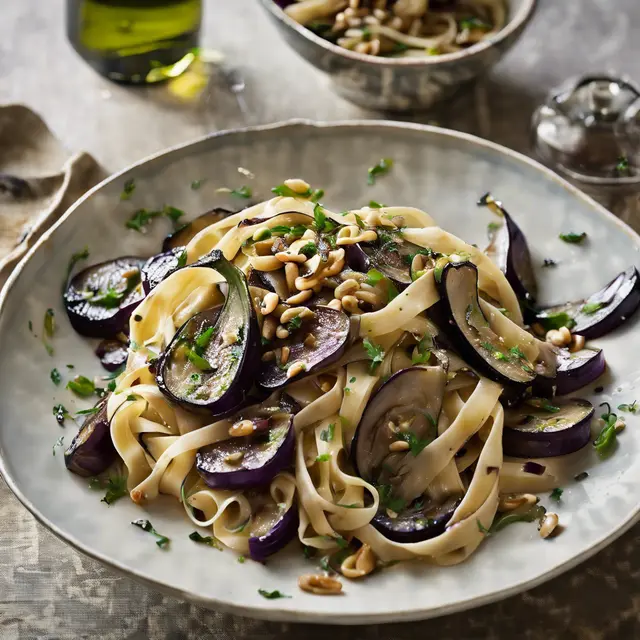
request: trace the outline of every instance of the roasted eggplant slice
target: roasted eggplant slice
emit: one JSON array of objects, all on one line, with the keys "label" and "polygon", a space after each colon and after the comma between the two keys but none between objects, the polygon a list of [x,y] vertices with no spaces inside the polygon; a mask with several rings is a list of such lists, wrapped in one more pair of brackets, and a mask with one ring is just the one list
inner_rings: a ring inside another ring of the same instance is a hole
[{"label": "roasted eggplant slice", "polygon": [[146,295],[159,284],[171,273],[178,268],[186,265],[186,255],[184,247],[179,247],[151,257],[145,263],[142,268],[142,282]]},{"label": "roasted eggplant slice", "polygon": [[594,413],[593,406],[587,400],[577,399],[562,399],[558,398],[551,400],[532,398],[516,409],[506,409],[505,414],[505,427],[503,435],[503,448],[505,455],[526,458],[552,457],[571,453],[585,446],[590,441],[590,423]]},{"label": "roasted eggplant slice", "polygon": [[102,340],[96,348],[95,353],[100,360],[103,367],[108,371],[112,372],[116,371],[125,365],[128,357],[128,345],[118,340]]},{"label": "roasted eggplant slice", "polygon": [[63,296],[66,310],[73,328],[82,335],[90,337],[112,338],[124,330],[133,311],[145,296],[141,282],[141,270],[145,259],[134,257],[124,257],[91,266],[75,275],[69,283]]},{"label": "roasted eggplant slice", "polygon": [[257,562],[265,562],[267,558],[286,546],[292,540],[296,537],[299,521],[297,504],[293,503],[289,509],[283,511],[277,506],[267,512],[263,511],[257,523],[250,529],[249,548],[250,557]]},{"label": "roasted eggplant slice", "polygon": [[557,329],[564,325],[570,328],[573,333],[582,335],[587,339],[593,339],[605,335],[619,326],[633,315],[640,305],[640,275],[636,267],[632,266],[617,276],[602,289],[585,300],[581,300],[547,308],[538,313],[536,320],[545,330]]},{"label": "roasted eggplant slice", "polygon": [[184,225],[165,238],[162,247],[162,252],[167,252],[180,247],[184,247],[201,231],[207,227],[235,213],[235,212],[219,207],[212,210],[199,216],[192,221]]},{"label": "roasted eggplant slice", "polygon": [[115,461],[117,454],[110,435],[110,427],[107,415],[107,405],[108,395],[97,403],[98,412],[87,415],[82,426],[67,449],[64,454],[65,464],[70,471],[84,477],[94,476],[103,472]]},{"label": "roasted eggplant slice", "polygon": [[503,218],[504,223],[493,231],[486,253],[501,270],[512,287],[519,300],[529,306],[534,303],[537,296],[537,284],[526,239],[521,230],[499,201],[494,200],[489,194],[485,194],[478,202],[478,206],[487,206],[495,213]]},{"label": "roasted eggplant slice", "polygon": [[285,412],[270,412],[256,407],[236,415],[231,432],[241,433],[248,427],[250,434],[233,437],[201,449],[196,455],[196,468],[207,485],[213,488],[234,490],[267,486],[278,473],[292,464],[294,455],[295,439],[293,424],[293,414]]},{"label": "roasted eggplant slice", "polygon": [[603,374],[607,367],[602,349],[586,348],[572,354],[567,349],[557,349],[557,371],[555,377],[548,377],[538,376],[534,384],[535,392],[539,395],[548,396],[569,394],[591,383]]},{"label": "roasted eggplant slice", "polygon": [[409,506],[400,510],[397,514],[391,517],[386,509],[381,509],[370,523],[388,539],[400,543],[411,543],[420,542],[437,536],[444,532],[447,524],[461,501],[461,498],[451,497],[442,503],[429,502],[422,498],[416,500]]},{"label": "roasted eggplant slice", "polygon": [[206,409],[214,415],[221,415],[231,411],[242,403],[253,384],[253,376],[258,367],[260,354],[258,326],[247,283],[243,273],[223,257],[220,251],[214,250],[204,258],[188,267],[208,267],[217,270],[226,280],[228,292],[222,309],[215,308],[199,313],[187,321],[178,331],[161,357],[156,378],[158,386],[167,397],[187,409]]},{"label": "roasted eggplant slice", "polygon": [[530,385],[536,376],[534,364],[529,361],[518,347],[507,348],[501,338],[491,328],[479,305],[478,294],[478,275],[476,266],[469,262],[447,263],[444,267],[438,285],[441,299],[432,310],[433,318],[448,335],[455,348],[468,364],[491,379],[503,384]]},{"label": "roasted eggplant slice", "polygon": [[[265,350],[274,351],[277,356],[273,361],[261,362],[257,383],[260,388],[270,392],[328,367],[341,358],[349,342],[350,326],[349,317],[342,312],[323,306],[312,306],[308,308],[314,313],[313,317],[293,319],[288,325],[290,336],[286,339],[267,346]],[[286,345],[289,349],[289,355],[286,364],[280,361],[281,348]],[[309,335],[313,336],[312,340],[307,339]],[[293,371],[298,372],[292,376]]]}]

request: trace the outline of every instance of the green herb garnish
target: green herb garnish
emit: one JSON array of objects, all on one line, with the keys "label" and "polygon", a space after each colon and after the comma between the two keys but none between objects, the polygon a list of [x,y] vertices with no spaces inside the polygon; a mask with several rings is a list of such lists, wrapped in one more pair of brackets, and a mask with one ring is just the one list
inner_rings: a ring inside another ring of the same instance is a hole
[{"label": "green herb garnish", "polygon": [[373,200],[370,200],[368,205],[370,208],[381,209],[379,208],[383,208],[387,205],[385,205]]},{"label": "green herb garnish", "polygon": [[67,418],[71,418],[71,416],[67,409],[62,404],[58,404],[53,407],[53,414],[56,420],[60,426],[64,426],[64,420]]},{"label": "green herb garnish", "polygon": [[607,406],[607,412],[601,415],[601,418],[605,423],[602,429],[593,444],[596,450],[599,455],[605,455],[610,452],[617,438],[617,434],[615,426],[617,422],[617,415],[611,412],[609,404],[605,402],[600,404],[599,406]]},{"label": "green herb garnish", "polygon": [[55,320],[55,313],[52,308],[48,308],[45,313],[44,318],[44,332],[47,337],[52,338],[54,335],[56,327]]},{"label": "green herb garnish", "polygon": [[539,505],[535,505],[525,511],[514,511],[502,514],[493,521],[490,530],[490,534],[496,533],[507,526],[517,522],[528,522],[541,521],[544,517],[546,513],[546,509]]},{"label": "green herb garnish", "polygon": [[259,594],[266,599],[291,598],[291,596],[284,594],[278,590],[268,591],[264,589],[258,589]]},{"label": "green herb garnish", "polygon": [[56,441],[53,446],[52,449],[52,455],[55,456],[56,454],[56,448],[61,447],[63,446],[64,440],[64,436],[60,436]]},{"label": "green herb garnish", "polygon": [[82,250],[71,255],[67,268],[65,280],[62,285],[62,292],[66,291],[66,286],[70,276],[75,266],[79,261],[87,259],[89,256],[89,251],[87,246]]},{"label": "green herb garnish", "polygon": [[307,198],[313,194],[310,188],[304,193],[301,194],[294,191],[289,187],[283,184],[275,187],[270,190],[276,195],[285,197],[302,198]]},{"label": "green herb garnish", "polygon": [[330,461],[331,457],[331,455],[327,453],[316,456],[316,461],[319,462],[326,462]]},{"label": "green herb garnish", "polygon": [[187,359],[196,367],[201,370],[210,370],[213,368],[211,364],[194,350],[192,349],[186,349],[186,355]]},{"label": "green herb garnish", "polygon": [[243,198],[248,199],[252,197],[252,189],[248,186],[244,185],[239,188],[231,190],[230,195]]},{"label": "green herb garnish", "polygon": [[317,254],[318,250],[316,244],[310,241],[299,249],[299,253],[304,255],[308,258],[310,258]]},{"label": "green herb garnish", "polygon": [[320,434],[320,439],[323,441],[328,442],[333,440],[335,428],[335,424],[333,423],[328,425],[327,429],[322,430]]},{"label": "green herb garnish", "polygon": [[623,155],[619,157],[615,166],[614,171],[615,175],[619,177],[625,177],[630,175],[630,167],[629,162],[627,157]]},{"label": "green herb garnish", "polygon": [[[430,444],[433,440],[433,438],[419,439],[416,434],[410,431],[401,431],[397,433],[398,439],[407,442],[409,445],[411,454],[414,456],[418,456],[424,448]],[[433,425],[433,420],[430,415],[431,421]]]},{"label": "green herb garnish", "polygon": [[301,327],[302,325],[302,318],[299,314],[298,316],[294,316],[289,322],[287,326],[288,331],[291,332],[295,331]]},{"label": "green herb garnish", "polygon": [[87,397],[91,396],[97,391],[94,382],[86,377],[80,375],[75,377],[67,383],[66,388],[78,395],[82,397]]},{"label": "green herb garnish", "polygon": [[187,253],[186,249],[181,252],[181,253],[178,257],[177,263],[177,267],[180,268],[186,266],[188,256]]},{"label": "green herb garnish", "polygon": [[106,490],[105,496],[100,500],[109,506],[121,498],[128,495],[127,482],[126,476],[118,475],[120,476],[112,476],[107,479],[106,483],[97,478],[92,478],[89,483],[89,488],[96,490]]},{"label": "green herb garnish", "polygon": [[58,368],[53,368],[50,373],[50,377],[52,381],[56,386],[60,384],[62,378],[60,372],[56,369]]},{"label": "green herb garnish", "polygon": [[557,312],[544,315],[537,316],[537,322],[543,327],[545,331],[560,329],[562,327],[566,327],[569,329],[573,328],[576,324],[575,320],[565,312]]},{"label": "green herb garnish", "polygon": [[199,532],[195,531],[189,534],[189,539],[197,543],[203,544],[217,549],[222,551],[223,549],[218,539],[213,536],[202,536]]},{"label": "green herb garnish", "polygon": [[135,190],[135,183],[134,179],[129,179],[124,183],[123,190],[121,193],[120,198],[121,201],[128,200],[130,199],[132,195]]},{"label": "green herb garnish", "polygon": [[204,181],[205,180],[199,179],[195,180],[194,179],[191,183],[191,189],[194,190],[199,190],[202,185]]},{"label": "green herb garnish", "polygon": [[637,402],[635,399],[631,404],[622,404],[618,405],[618,409],[622,411],[629,412],[635,414],[638,409]]},{"label": "green herb garnish", "polygon": [[165,205],[162,210],[154,210],[140,209],[135,212],[125,224],[126,227],[141,232],[154,219],[160,217],[167,217],[171,219],[175,225],[184,214],[183,211],[172,206]]},{"label": "green herb garnish", "polygon": [[325,193],[323,189],[317,189],[312,192],[312,193],[310,197],[310,200],[315,203],[319,202],[322,197],[323,197]]},{"label": "green herb garnish", "polygon": [[97,413],[100,411],[100,407],[95,406],[97,407],[93,407],[83,410],[78,411],[77,410],[76,415],[92,415]]},{"label": "green herb garnish", "polygon": [[487,226],[487,232],[490,236],[491,235],[501,228],[503,224],[496,222],[490,222]]},{"label": "green herb garnish", "polygon": [[478,518],[477,521],[478,530],[482,533],[487,537],[491,535],[491,531],[485,527],[484,526]]},{"label": "green herb garnish", "polygon": [[205,330],[201,332],[196,336],[195,341],[195,346],[196,350],[200,353],[208,346],[210,342],[214,332],[214,327],[210,326]]},{"label": "green herb garnish", "polygon": [[321,205],[317,203],[314,207],[314,227],[316,231],[320,233],[325,232],[331,231],[333,229],[333,225],[326,215]]},{"label": "green herb garnish", "polygon": [[401,512],[406,506],[406,501],[400,498],[393,496],[393,490],[391,485],[385,484],[380,485],[374,485],[378,491],[379,495],[380,506],[396,513]]},{"label": "green herb garnish", "polygon": [[605,306],[602,302],[595,302],[593,303],[586,303],[581,307],[580,312],[587,315],[591,315],[595,313]]},{"label": "green herb garnish", "polygon": [[374,343],[368,338],[364,338],[363,343],[366,352],[368,357],[371,360],[370,371],[372,374],[378,366],[384,361],[385,353],[381,346]]},{"label": "green herb garnish", "polygon": [[393,160],[388,158],[382,158],[377,164],[372,167],[368,168],[368,178],[367,183],[370,185],[374,185],[378,176],[381,176],[387,174],[393,165]]},{"label": "green herb garnish", "polygon": [[475,17],[470,17],[459,20],[458,25],[461,30],[473,30],[490,31],[492,27],[490,24],[484,21],[479,18],[474,16]]},{"label": "green herb garnish", "polygon": [[558,502],[561,500],[561,497],[563,493],[563,489],[559,488],[554,488],[550,495],[550,498]]},{"label": "green herb garnish", "polygon": [[560,239],[567,243],[574,244],[580,244],[588,237],[586,232],[579,233],[571,232],[566,233],[562,233],[558,235]]},{"label": "green herb garnish", "polygon": [[166,548],[170,542],[169,538],[160,534],[154,529],[149,520],[144,519],[140,519],[131,522],[131,524],[140,528],[144,531],[150,533],[157,538],[156,543],[158,547],[162,548]]}]

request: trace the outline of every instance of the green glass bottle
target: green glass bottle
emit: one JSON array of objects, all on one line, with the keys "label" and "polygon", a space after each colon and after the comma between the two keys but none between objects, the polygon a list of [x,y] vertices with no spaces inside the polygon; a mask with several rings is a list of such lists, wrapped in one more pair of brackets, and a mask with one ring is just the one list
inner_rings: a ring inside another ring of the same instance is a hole
[{"label": "green glass bottle", "polygon": [[152,83],[176,76],[183,72],[195,58],[194,50],[198,45],[202,11],[202,0],[67,0],[67,35],[74,48],[97,72],[116,82],[139,84]]}]

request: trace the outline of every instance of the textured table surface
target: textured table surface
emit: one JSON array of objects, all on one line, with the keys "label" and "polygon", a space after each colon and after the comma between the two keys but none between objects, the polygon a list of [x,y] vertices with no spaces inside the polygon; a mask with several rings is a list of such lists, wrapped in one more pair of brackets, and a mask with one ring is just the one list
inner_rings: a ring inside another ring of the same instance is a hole
[{"label": "textured table surface", "polygon": [[[0,480],[0,639],[47,638],[69,640],[79,638],[179,640],[211,637],[220,640],[235,638],[323,639],[330,633],[335,640],[392,638],[400,640],[429,637],[444,640],[480,638],[567,639],[640,638],[640,530],[637,526],[600,554],[559,578],[519,596],[472,611],[427,622],[375,627],[334,628],[267,623],[215,613],[155,592],[76,553],[37,524]],[[221,79],[213,85],[208,99],[189,106],[167,98],[165,90],[136,90],[115,86],[94,74],[71,50],[64,36],[64,1],[56,0],[0,0],[0,102],[22,102],[40,113],[67,147],[89,151],[107,168],[114,171],[148,154],[218,129],[297,117],[328,120],[375,117],[333,96],[323,76],[308,67],[281,43],[255,0],[207,0],[203,45],[220,50],[245,79],[248,115],[245,119]],[[640,56],[634,29],[640,28],[640,3],[636,0],[539,0],[539,11],[523,39],[483,84],[425,120],[477,134],[528,153],[528,122],[534,106],[547,91],[570,75],[599,69],[622,71],[640,80]]]}]

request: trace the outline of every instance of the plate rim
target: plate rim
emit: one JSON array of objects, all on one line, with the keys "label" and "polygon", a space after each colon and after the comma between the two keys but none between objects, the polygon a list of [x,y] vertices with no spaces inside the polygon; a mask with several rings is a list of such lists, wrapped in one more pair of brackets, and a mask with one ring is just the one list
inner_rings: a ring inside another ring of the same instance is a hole
[{"label": "plate rim", "polygon": [[[471,597],[433,609],[398,610],[392,613],[344,614],[337,622],[327,622],[325,613],[319,611],[283,609],[277,606],[261,607],[226,602],[214,597],[203,597],[198,594],[146,576],[137,570],[130,568],[81,542],[45,516],[35,507],[13,479],[4,461],[4,450],[0,448],[0,474],[13,494],[38,522],[66,544],[85,555],[104,564],[112,570],[141,582],[155,590],[218,611],[270,621],[349,625],[391,623],[424,620],[471,609],[502,600],[533,588],[566,572],[598,553],[621,536],[640,520],[640,505],[613,531],[603,535],[587,549],[543,574],[534,577],[524,582],[483,595]],[[78,208],[96,192],[129,172],[154,160],[213,139],[298,127],[316,129],[363,128],[396,129],[456,139],[498,152],[537,171],[592,209],[595,215],[602,216],[615,224],[635,242],[640,244],[640,236],[625,223],[589,196],[541,163],[521,153],[475,135],[440,127],[415,123],[360,119],[356,120],[316,121],[309,119],[291,119],[285,121],[221,130],[169,147],[147,156],[110,175],[85,193],[48,229],[20,261],[8,278],[0,293],[0,319],[3,314],[7,297],[27,264]]]}]

